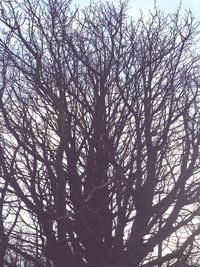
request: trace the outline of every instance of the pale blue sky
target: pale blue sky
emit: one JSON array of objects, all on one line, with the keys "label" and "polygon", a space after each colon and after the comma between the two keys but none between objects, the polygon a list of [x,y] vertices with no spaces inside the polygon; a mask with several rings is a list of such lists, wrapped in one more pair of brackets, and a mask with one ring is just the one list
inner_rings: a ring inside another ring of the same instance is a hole
[{"label": "pale blue sky", "polygon": [[[154,0],[129,0],[130,12],[131,16],[138,16],[139,14],[139,10],[142,9],[144,13],[149,9],[152,9],[154,5]],[[183,11],[186,9],[191,9],[194,15],[197,19],[200,19],[200,0],[182,0],[181,10]],[[180,0],[157,0],[157,5],[160,9],[165,11],[167,13],[171,13],[176,10],[179,6],[180,4]],[[72,0],[72,3],[78,5],[81,7],[90,3],[90,0]],[[94,4],[100,2],[97,0],[93,0]],[[117,4],[117,0],[112,1],[112,2]],[[104,2],[107,0],[102,0],[100,1]]]},{"label": "pale blue sky", "polygon": [[[156,2],[158,7],[162,10],[163,10],[167,13],[171,13],[176,10],[180,5],[180,0],[157,0]],[[182,0],[181,9],[183,11],[186,9],[191,9],[193,13],[196,18],[200,19],[200,0]],[[130,4],[132,7],[133,13],[136,8],[137,11],[135,12],[138,12],[140,8],[141,9],[143,10],[152,9],[154,5],[154,0],[131,0],[130,3]]]}]

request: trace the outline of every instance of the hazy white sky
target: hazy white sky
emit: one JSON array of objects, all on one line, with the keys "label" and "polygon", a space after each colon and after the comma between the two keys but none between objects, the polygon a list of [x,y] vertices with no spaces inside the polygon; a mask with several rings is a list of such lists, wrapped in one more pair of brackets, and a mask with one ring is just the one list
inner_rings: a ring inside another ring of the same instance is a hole
[{"label": "hazy white sky", "polygon": [[[154,0],[129,0],[130,12],[131,16],[139,15],[139,11],[141,8],[144,12],[148,10],[148,9],[152,9],[154,5]],[[186,9],[191,9],[194,15],[197,19],[200,19],[200,0],[182,0],[181,9],[183,11]],[[165,11],[166,13],[170,13],[174,11],[178,8],[180,4],[180,0],[157,0],[157,5],[160,9]],[[78,5],[81,7],[90,3],[90,0],[72,0],[72,3]],[[97,0],[93,0],[94,4],[100,2]],[[118,0],[111,1],[117,4]],[[102,0],[100,1],[105,2],[107,0]]]}]

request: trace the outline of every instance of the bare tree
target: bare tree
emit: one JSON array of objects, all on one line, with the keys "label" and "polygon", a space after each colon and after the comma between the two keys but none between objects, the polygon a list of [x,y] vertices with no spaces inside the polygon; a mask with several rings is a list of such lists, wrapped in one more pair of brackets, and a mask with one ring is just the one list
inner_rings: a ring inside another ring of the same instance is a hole
[{"label": "bare tree", "polygon": [[[1,34],[0,38],[1,60],[1,94],[0,105],[3,119],[2,124],[4,128],[2,150],[6,163],[2,178],[4,184],[8,183],[14,197],[21,202],[17,221],[7,245],[7,259],[16,255],[15,265],[19,267],[21,261],[27,262],[27,266],[84,267],[130,267],[172,266],[189,263],[193,254],[197,258],[195,246],[200,230],[199,225],[199,200],[200,192],[199,171],[200,148],[199,95],[199,56],[196,51],[197,27],[190,12],[186,12],[185,16],[180,18],[179,12],[166,16],[155,8],[148,18],[141,17],[135,22],[127,18],[127,2],[122,2],[118,7],[108,4],[91,5],[81,11],[70,9],[70,2],[56,0],[40,1],[18,1],[1,1]],[[13,260],[6,260],[8,266]]]}]

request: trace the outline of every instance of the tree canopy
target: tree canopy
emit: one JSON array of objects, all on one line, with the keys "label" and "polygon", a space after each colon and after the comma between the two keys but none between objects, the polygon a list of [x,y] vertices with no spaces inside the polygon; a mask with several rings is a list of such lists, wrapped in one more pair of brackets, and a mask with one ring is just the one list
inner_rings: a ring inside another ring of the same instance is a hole
[{"label": "tree canopy", "polygon": [[200,208],[199,204],[200,194],[200,75],[198,45],[198,24],[188,10],[183,17],[177,12],[168,16],[156,8],[146,16],[141,15],[138,19],[129,18],[127,14],[128,5],[126,1],[115,5],[108,3],[91,4],[82,10],[71,8],[69,1],[55,0],[19,0],[9,1],[1,0],[0,5],[0,119],[1,123],[0,142],[0,265],[8,267],[14,266],[63,267],[120,267],[187,266],[192,263],[200,266],[199,241],[200,227],[199,222]]}]

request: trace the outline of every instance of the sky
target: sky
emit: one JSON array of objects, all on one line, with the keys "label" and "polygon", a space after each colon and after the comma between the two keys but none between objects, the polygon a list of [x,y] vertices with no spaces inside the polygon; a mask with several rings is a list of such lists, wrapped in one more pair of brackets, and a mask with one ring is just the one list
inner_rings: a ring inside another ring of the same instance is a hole
[{"label": "sky", "polygon": [[[175,11],[179,8],[181,2],[181,10],[183,13],[185,9],[191,9],[191,10],[196,18],[196,19],[200,19],[200,1],[198,0],[182,0],[180,3],[180,0],[157,0],[156,3],[159,8],[167,13],[171,13]],[[152,9],[154,5],[154,0],[131,0],[130,3],[131,9],[133,13],[133,15],[135,11],[137,15],[138,14],[140,9],[145,10]]]},{"label": "sky", "polygon": [[[153,9],[154,5],[154,0],[129,0],[130,11],[130,15],[134,17],[139,15],[140,13],[140,8],[144,13],[149,9]],[[200,0],[182,0],[181,9],[182,13],[186,9],[191,9],[194,15],[197,20],[200,20]],[[180,0],[157,0],[156,3],[159,8],[167,13],[172,13],[177,10],[177,9],[180,5]],[[91,0],[72,0],[72,4],[80,5],[80,7],[84,7],[84,6],[89,4]],[[94,4],[100,2],[97,0],[93,0]],[[111,2],[116,3],[119,1],[115,0]],[[100,1],[105,2],[107,0],[102,0]]]}]

